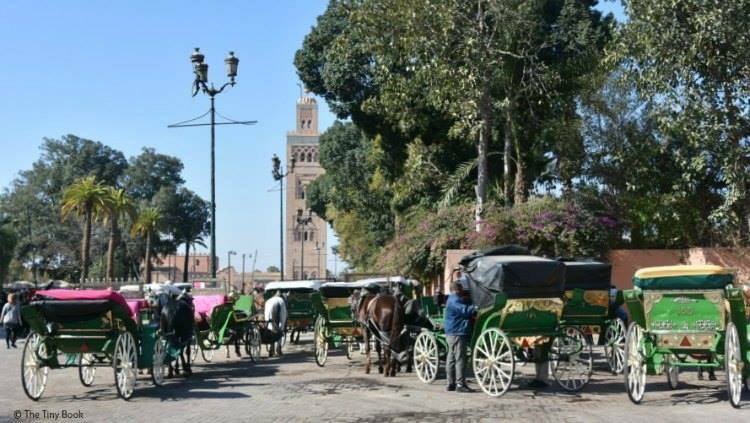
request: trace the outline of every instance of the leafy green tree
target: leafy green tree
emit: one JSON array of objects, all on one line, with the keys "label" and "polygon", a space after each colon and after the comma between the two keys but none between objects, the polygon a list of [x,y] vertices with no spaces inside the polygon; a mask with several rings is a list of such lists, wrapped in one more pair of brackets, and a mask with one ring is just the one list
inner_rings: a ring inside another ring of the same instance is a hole
[{"label": "leafy green tree", "polygon": [[710,197],[719,192],[723,201],[710,212],[710,220],[718,237],[733,244],[745,244],[750,238],[750,175],[750,151],[747,143],[750,138],[750,67],[750,38],[746,37],[747,18],[750,14],[750,0],[737,0],[725,2],[649,0],[632,0],[624,3],[628,20],[618,35],[612,59],[626,68],[641,94],[657,103],[659,130],[665,136],[680,137],[680,148],[673,152],[680,165],[680,180],[699,183],[705,174],[712,174],[722,186],[716,191],[704,191]]},{"label": "leafy green tree", "polygon": [[115,276],[114,271],[114,265],[115,251],[120,242],[120,230],[119,223],[124,218],[129,218],[132,220],[136,215],[135,205],[133,201],[124,189],[120,189],[109,186],[107,195],[109,196],[107,207],[105,214],[105,221],[109,227],[109,234],[106,271],[106,279],[113,280]]},{"label": "leafy green tree", "polygon": [[[151,284],[152,256],[152,239],[159,239],[159,232],[162,227],[163,221],[163,216],[159,208],[155,207],[144,207],[139,213],[131,229],[131,236],[139,236],[145,239],[145,257],[144,264],[145,280],[146,284]],[[143,294],[143,278],[139,278],[140,282],[139,291]]]},{"label": "leafy green tree", "polygon": [[184,183],[181,174],[184,166],[179,158],[158,153],[152,148],[143,148],[141,154],[130,159],[128,167],[123,176],[123,185],[129,194],[136,200],[145,200],[150,201],[158,192],[162,187],[177,187]]},{"label": "leafy green tree", "polygon": [[280,272],[279,268],[276,266],[269,266],[268,268],[267,266],[266,272],[272,273],[279,272]]},{"label": "leafy green tree", "polygon": [[92,175],[78,180],[64,190],[62,198],[61,212],[64,219],[74,216],[81,220],[83,224],[83,235],[81,245],[81,276],[80,281],[82,285],[88,277],[88,272],[90,264],[90,252],[92,228],[94,221],[103,217],[110,206],[110,198],[108,189]]},{"label": "leafy green tree", "polygon": [[11,225],[5,220],[0,221],[0,289],[3,288],[8,276],[10,264],[14,256],[14,251],[17,241],[17,237]]},{"label": "leafy green tree", "polygon": [[183,276],[183,282],[188,282],[188,274],[190,249],[198,245],[206,247],[203,241],[205,236],[209,234],[209,206],[207,202],[189,189],[183,187],[178,189],[170,188],[163,188],[156,195],[154,200],[164,215],[163,224],[164,231],[170,233],[175,247],[180,244],[184,244],[185,252]]}]

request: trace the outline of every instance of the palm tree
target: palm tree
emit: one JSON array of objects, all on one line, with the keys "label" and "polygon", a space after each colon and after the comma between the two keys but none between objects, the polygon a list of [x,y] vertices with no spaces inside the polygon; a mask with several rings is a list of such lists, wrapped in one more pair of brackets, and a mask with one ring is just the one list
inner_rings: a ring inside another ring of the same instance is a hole
[{"label": "palm tree", "polygon": [[190,247],[192,246],[193,250],[195,250],[196,245],[206,248],[202,234],[198,233],[191,235],[183,240],[185,243],[185,253],[183,275],[183,282],[188,282],[189,266],[189,259]]},{"label": "palm tree", "polygon": [[84,283],[88,276],[88,272],[90,264],[90,248],[93,222],[101,217],[105,212],[109,206],[109,199],[107,187],[97,181],[94,175],[79,179],[65,189],[63,196],[61,210],[63,219],[66,219],[73,215],[83,221],[83,236],[81,250],[81,264],[82,268],[80,282]]},{"label": "palm tree", "polygon": [[[158,236],[158,232],[161,226],[162,220],[162,215],[160,209],[156,207],[146,207],[141,211],[131,229],[131,234],[134,236],[139,235],[146,238],[145,255],[145,263],[146,283],[151,284],[151,258],[152,238],[154,235]],[[143,294],[143,280],[139,277],[140,293]]]},{"label": "palm tree", "polygon": [[106,212],[106,220],[109,225],[109,236],[107,258],[106,276],[110,281],[114,279],[114,255],[116,247],[119,244],[120,232],[118,224],[121,218],[126,217],[135,218],[135,207],[132,198],[128,196],[124,189],[118,189],[111,186],[108,190],[109,202],[109,206]]}]

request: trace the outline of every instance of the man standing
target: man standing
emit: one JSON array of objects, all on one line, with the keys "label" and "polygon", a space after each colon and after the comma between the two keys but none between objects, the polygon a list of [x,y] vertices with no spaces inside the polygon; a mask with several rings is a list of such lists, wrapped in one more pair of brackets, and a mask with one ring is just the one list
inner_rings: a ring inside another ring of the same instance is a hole
[{"label": "man standing", "polygon": [[444,326],[448,348],[448,356],[446,362],[446,370],[448,382],[446,391],[473,392],[466,384],[464,372],[466,352],[471,328],[470,320],[477,310],[475,306],[468,304],[464,294],[464,287],[462,282],[454,282],[452,286],[452,293],[449,297],[446,304]]}]

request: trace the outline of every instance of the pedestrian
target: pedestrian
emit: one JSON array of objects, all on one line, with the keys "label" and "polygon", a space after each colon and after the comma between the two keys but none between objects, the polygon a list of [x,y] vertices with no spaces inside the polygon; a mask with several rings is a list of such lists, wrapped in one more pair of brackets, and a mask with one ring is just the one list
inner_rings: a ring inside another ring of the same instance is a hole
[{"label": "pedestrian", "polygon": [[17,332],[21,322],[20,313],[20,305],[15,295],[11,293],[8,297],[8,302],[3,307],[0,315],[0,319],[6,331],[6,347],[9,348],[11,347],[16,348]]},{"label": "pedestrian", "polygon": [[447,299],[445,311],[444,327],[448,349],[446,364],[447,383],[446,391],[473,392],[466,384],[465,367],[466,352],[471,329],[471,318],[476,314],[477,308],[471,305],[462,281],[452,283],[452,293]]},{"label": "pedestrian", "polygon": [[441,288],[438,288],[434,296],[434,301],[437,308],[438,312],[442,311],[442,310],[445,306],[446,301],[446,297],[443,292]]}]

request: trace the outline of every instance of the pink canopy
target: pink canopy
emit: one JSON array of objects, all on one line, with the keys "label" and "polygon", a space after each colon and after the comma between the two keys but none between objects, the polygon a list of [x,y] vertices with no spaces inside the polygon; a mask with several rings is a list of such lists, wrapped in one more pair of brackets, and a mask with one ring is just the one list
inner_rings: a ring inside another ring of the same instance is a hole
[{"label": "pink canopy", "polygon": [[127,299],[126,302],[131,314],[136,319],[140,310],[148,308],[148,302],[144,299]]},{"label": "pink canopy", "polygon": [[194,316],[196,321],[204,319],[207,320],[214,308],[219,305],[225,304],[227,300],[225,295],[204,295],[202,296],[194,296],[193,301],[195,312]]},{"label": "pink canopy", "polygon": [[82,290],[62,289],[39,290],[36,294],[49,298],[59,300],[68,300],[72,301],[79,300],[109,300],[118,303],[125,309],[131,311],[131,318],[136,316],[132,314],[132,310],[123,296],[116,292],[108,289],[106,290],[98,290],[86,289]]}]

